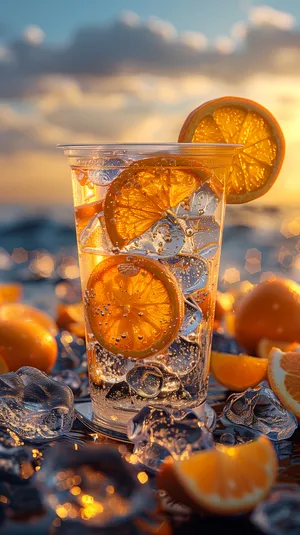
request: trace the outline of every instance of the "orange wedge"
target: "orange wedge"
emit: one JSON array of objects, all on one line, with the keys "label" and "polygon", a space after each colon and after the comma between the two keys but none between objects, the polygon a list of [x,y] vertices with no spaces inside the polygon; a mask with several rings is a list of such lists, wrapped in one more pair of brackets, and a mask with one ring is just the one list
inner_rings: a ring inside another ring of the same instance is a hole
[{"label": "orange wedge", "polygon": [[21,299],[23,295],[23,286],[20,284],[0,284],[0,305],[2,305],[6,303],[14,303],[21,300]]},{"label": "orange wedge", "polygon": [[269,111],[257,103],[247,99],[230,96],[216,99],[205,103],[193,111],[187,118],[179,134],[179,142],[228,143],[241,144],[245,146],[234,155],[226,186],[227,192],[227,203],[236,204],[245,203],[264,195],[271,187],[278,175],[283,162],[285,150],[285,142],[280,126]]},{"label": "orange wedge", "polygon": [[107,230],[112,243],[116,247],[122,248],[132,240],[141,235],[159,220],[170,215],[170,210],[189,197],[211,176],[211,172],[203,166],[200,162],[189,159],[184,159],[177,155],[172,156],[167,155],[137,161],[119,174],[109,187],[104,206],[104,213]]},{"label": "orange wedge", "polygon": [[99,343],[111,353],[132,358],[141,359],[164,351],[176,337],[184,316],[184,301],[183,296],[174,276],[161,264],[153,260],[135,255],[116,255],[105,259],[94,268],[88,280],[85,299],[88,319],[92,331]]},{"label": "orange wedge", "polygon": [[84,310],[82,301],[77,303],[69,304],[59,303],[57,309],[57,316],[56,320],[57,326],[61,329],[68,329],[69,325],[75,323],[82,323],[84,320]]},{"label": "orange wedge", "polygon": [[197,511],[202,508],[214,514],[227,515],[251,511],[258,503],[266,497],[276,479],[277,471],[277,459],[275,451],[269,439],[264,435],[251,442],[232,446],[219,445],[215,448],[201,451],[193,455],[188,459],[176,462],[169,458],[162,466],[157,478],[159,487],[167,491],[174,500],[182,502]]},{"label": "orange wedge", "polygon": [[230,390],[237,392],[246,390],[247,388],[255,386],[266,378],[268,366],[268,359],[258,358],[246,355],[236,355],[212,351],[211,356],[211,371],[216,380]]},{"label": "orange wedge", "polygon": [[271,387],[280,400],[283,406],[293,412],[300,422],[300,355],[296,352],[288,352],[286,353],[277,348],[273,348],[269,356],[268,375],[268,379]]},{"label": "orange wedge", "polygon": [[266,338],[262,338],[258,343],[257,348],[257,353],[258,357],[260,357],[268,359],[270,353],[273,348],[278,348],[284,351],[288,350],[289,351],[294,351],[293,346],[292,348],[290,342],[278,341],[270,340]]}]

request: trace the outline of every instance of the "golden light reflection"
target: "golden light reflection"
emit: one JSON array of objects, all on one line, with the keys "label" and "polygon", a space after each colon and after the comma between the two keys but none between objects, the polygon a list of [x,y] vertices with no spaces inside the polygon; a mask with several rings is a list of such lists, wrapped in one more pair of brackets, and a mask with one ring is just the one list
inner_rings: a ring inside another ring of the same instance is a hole
[{"label": "golden light reflection", "polygon": [[141,484],[143,484],[147,483],[148,479],[149,479],[147,474],[145,473],[147,472],[140,472],[137,474],[137,478]]},{"label": "golden light reflection", "polygon": [[28,261],[28,253],[24,248],[20,247],[21,248],[14,248],[12,252],[11,256],[14,261],[14,262],[19,263],[17,264],[23,263]]}]

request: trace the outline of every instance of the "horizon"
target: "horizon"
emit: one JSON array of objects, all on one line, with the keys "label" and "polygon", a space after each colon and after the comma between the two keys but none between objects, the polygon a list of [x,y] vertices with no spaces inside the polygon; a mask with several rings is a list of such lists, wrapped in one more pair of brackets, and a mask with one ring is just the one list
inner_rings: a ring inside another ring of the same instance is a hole
[{"label": "horizon", "polygon": [[[67,141],[78,143],[112,142],[117,139],[121,142],[150,142],[176,140],[180,128],[189,112],[203,102],[227,94],[234,94],[257,101],[270,110],[280,123],[286,138],[287,151],[284,166],[276,183],[264,197],[254,202],[264,205],[296,206],[299,202],[300,188],[297,171],[300,164],[298,123],[300,119],[300,71],[298,59],[300,48],[300,4],[292,0],[286,0],[283,12],[280,1],[270,1],[261,6],[257,1],[229,0],[225,9],[219,0],[212,0],[203,10],[196,0],[187,0],[186,5],[168,0],[163,4],[157,0],[143,6],[135,0],[127,0],[124,12],[124,1],[116,0],[108,6],[100,6],[96,0],[78,1],[61,3],[55,0],[50,5],[41,6],[37,0],[28,0],[26,11],[16,9],[22,0],[11,0],[10,4],[0,6],[0,162],[2,173],[2,204],[72,204],[70,173],[66,159],[54,146]],[[216,8],[220,8],[223,16],[215,17]]]}]

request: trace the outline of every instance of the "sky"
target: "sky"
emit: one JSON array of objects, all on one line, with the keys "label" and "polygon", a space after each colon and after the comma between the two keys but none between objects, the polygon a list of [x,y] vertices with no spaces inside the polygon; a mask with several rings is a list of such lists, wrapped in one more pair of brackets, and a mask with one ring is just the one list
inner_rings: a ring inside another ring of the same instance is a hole
[{"label": "sky", "polygon": [[23,204],[71,203],[71,189],[67,161],[55,147],[56,143],[131,142],[176,141],[180,127],[190,111],[209,99],[229,94],[253,99],[270,109],[282,126],[287,142],[286,160],[277,183],[262,201],[270,204],[300,204],[300,182],[297,175],[300,162],[300,0],[268,1],[263,4],[249,0],[162,0],[109,0],[53,0],[47,3],[36,0],[11,0],[0,4],[0,160],[1,202]]}]

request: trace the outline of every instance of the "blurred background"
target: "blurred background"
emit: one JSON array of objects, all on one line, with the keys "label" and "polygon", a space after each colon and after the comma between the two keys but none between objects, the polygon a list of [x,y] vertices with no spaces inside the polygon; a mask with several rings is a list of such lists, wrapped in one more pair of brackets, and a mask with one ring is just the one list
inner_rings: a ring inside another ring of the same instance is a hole
[{"label": "blurred background", "polygon": [[260,200],[248,205],[228,208],[219,283],[224,289],[242,279],[258,282],[277,274],[300,281],[300,182],[298,178],[300,162],[300,61],[300,0],[270,0],[263,3],[248,0],[163,0],[113,0],[106,2],[95,0],[53,0],[47,3],[36,0],[11,0],[0,4],[0,159],[1,181],[0,234],[0,272],[2,280],[22,277],[27,280],[78,279],[72,208],[71,184],[67,162],[62,153],[55,149],[56,143],[175,141],[184,119],[191,110],[206,100],[228,94],[252,98],[271,110],[282,126],[287,142],[286,160],[280,176],[272,190]]}]

